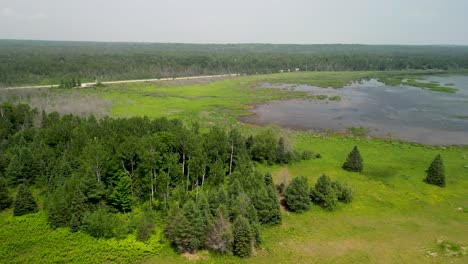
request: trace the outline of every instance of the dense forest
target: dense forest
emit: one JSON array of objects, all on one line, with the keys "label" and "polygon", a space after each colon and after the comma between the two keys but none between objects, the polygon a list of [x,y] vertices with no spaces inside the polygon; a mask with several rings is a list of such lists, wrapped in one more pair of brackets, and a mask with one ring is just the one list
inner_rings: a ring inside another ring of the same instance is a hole
[{"label": "dense forest", "polygon": [[[321,157],[309,151],[297,152],[288,147],[283,137],[279,137],[270,130],[246,137],[235,129],[227,131],[219,127],[201,128],[195,123],[190,129],[182,125],[178,120],[138,118],[119,119],[105,118],[98,120],[92,116],[85,118],[67,115],[39,113],[22,104],[16,105],[5,103],[0,106],[0,210],[11,207],[15,216],[33,213],[41,209],[46,210],[51,228],[69,227],[72,232],[81,231],[96,237],[109,238],[113,237],[120,238],[134,232],[139,240],[145,241],[153,234],[158,217],[165,219],[165,236],[178,252],[194,252],[204,248],[220,253],[233,253],[238,256],[245,257],[250,255],[254,246],[258,246],[262,241],[260,225],[281,224],[279,191],[285,195],[287,206],[292,211],[299,211],[299,207],[314,201],[331,210],[336,201],[351,202],[351,190],[346,186],[328,180],[324,186],[309,190],[308,186],[292,184],[284,190],[284,184],[275,187],[271,174],[262,174],[254,168],[256,163],[281,164]],[[137,207],[143,213],[133,214]]]},{"label": "dense forest", "polygon": [[0,40],[0,86],[6,86],[28,84],[58,84],[66,78],[77,78],[83,81],[98,81],[149,78],[155,78],[232,73],[248,74],[271,73],[298,69],[302,71],[372,70],[432,69],[455,70],[468,68],[468,46],[398,46],[376,45],[303,45],[257,44],[185,44],[163,43],[117,43],[30,41],[22,40]]}]

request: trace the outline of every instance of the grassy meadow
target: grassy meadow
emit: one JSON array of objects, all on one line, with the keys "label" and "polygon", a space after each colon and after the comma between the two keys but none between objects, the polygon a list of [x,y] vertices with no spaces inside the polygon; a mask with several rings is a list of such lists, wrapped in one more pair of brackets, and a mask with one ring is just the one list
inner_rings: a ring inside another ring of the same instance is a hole
[{"label": "grassy meadow", "polygon": [[[45,212],[13,218],[10,210],[0,213],[0,238],[12,238],[0,242],[0,263],[60,262],[121,263],[135,262],[148,263],[377,263],[468,263],[468,146],[437,147],[379,139],[334,135],[322,135],[306,132],[271,128],[289,138],[289,143],[298,149],[320,153],[322,157],[281,167],[256,164],[260,170],[273,172],[275,183],[291,180],[295,176],[306,176],[311,187],[321,174],[325,173],[333,179],[346,183],[354,190],[354,201],[350,204],[340,204],[336,211],[330,212],[314,205],[307,212],[300,214],[291,213],[283,210],[283,223],[279,226],[262,227],[263,243],[252,258],[242,259],[231,256],[223,256],[203,251],[195,255],[178,255],[163,238],[161,225],[157,226],[158,233],[147,243],[137,242],[132,234],[121,240],[96,239],[81,232],[72,233],[66,228],[50,229],[47,225]],[[239,126],[246,133],[256,133],[266,128],[242,124],[236,119],[238,115],[247,114],[250,106],[264,101],[306,97],[306,93],[257,87],[259,82],[308,84],[323,87],[342,87],[352,81],[382,76],[382,72],[323,72],[319,73],[296,73],[250,76],[199,83],[185,83],[169,82],[117,85],[79,90],[80,95],[93,96],[110,102],[111,116],[138,116],[179,118],[188,124],[197,121],[205,125],[216,124],[227,126]],[[440,153],[444,159],[448,186],[442,188],[424,183],[425,171],[434,157]],[[354,144],[358,146],[364,160],[364,173],[351,173],[340,168]],[[428,72],[393,72],[388,75],[421,74]],[[65,90],[55,90],[55,93],[71,93]]]}]

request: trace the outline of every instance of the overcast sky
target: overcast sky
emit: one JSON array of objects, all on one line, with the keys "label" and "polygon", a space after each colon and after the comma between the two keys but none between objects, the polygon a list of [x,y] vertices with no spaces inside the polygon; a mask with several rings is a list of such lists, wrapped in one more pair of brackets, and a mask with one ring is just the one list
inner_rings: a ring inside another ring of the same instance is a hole
[{"label": "overcast sky", "polygon": [[97,41],[160,42],[221,43],[351,43],[376,44],[457,44],[468,45],[468,0],[265,0],[73,0],[0,0],[0,39],[84,40]]}]

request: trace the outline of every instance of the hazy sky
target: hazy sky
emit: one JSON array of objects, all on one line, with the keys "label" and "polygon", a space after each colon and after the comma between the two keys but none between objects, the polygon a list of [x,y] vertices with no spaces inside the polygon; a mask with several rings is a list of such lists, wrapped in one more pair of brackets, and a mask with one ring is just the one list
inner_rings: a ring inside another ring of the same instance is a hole
[{"label": "hazy sky", "polygon": [[103,0],[0,0],[0,39],[88,40],[99,41],[160,42],[221,43],[353,43],[376,44],[459,44],[468,45],[468,0],[281,0]]}]

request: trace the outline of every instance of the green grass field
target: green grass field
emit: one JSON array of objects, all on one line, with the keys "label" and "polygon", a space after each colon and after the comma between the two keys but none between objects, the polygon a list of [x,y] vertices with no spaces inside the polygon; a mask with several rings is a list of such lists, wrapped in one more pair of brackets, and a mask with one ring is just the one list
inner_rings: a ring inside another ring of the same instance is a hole
[{"label": "green grass field", "polygon": [[[301,175],[307,177],[310,185],[323,173],[352,187],[355,194],[353,203],[346,205],[341,204],[335,212],[328,212],[314,205],[307,213],[296,214],[283,211],[283,225],[262,228],[263,240],[262,248],[257,250],[254,257],[244,260],[231,256],[222,256],[203,251],[194,256],[180,256],[172,250],[162,237],[160,225],[157,229],[159,233],[147,244],[135,241],[133,234],[122,240],[95,239],[82,233],[71,233],[63,227],[53,231],[47,226],[44,212],[13,218],[10,211],[2,212],[0,219],[0,237],[16,239],[0,241],[0,262],[26,263],[35,262],[78,262],[101,263],[105,262],[180,263],[252,263],[468,263],[468,147],[436,147],[393,141],[334,135],[320,135],[272,128],[287,136],[299,150],[308,149],[321,154],[322,158],[305,161],[284,167],[257,165],[260,170],[273,172],[276,183]],[[283,83],[303,83],[325,87],[341,87],[350,82],[374,76],[373,72],[333,72],[327,73],[299,73],[244,77],[200,84],[189,84],[182,86],[169,83],[123,85],[93,88],[82,92],[112,100],[112,115],[117,116],[139,116],[181,118],[187,123],[198,121],[204,124],[239,125],[245,133],[255,133],[265,128],[241,124],[235,119],[238,115],[248,113],[247,109],[254,103],[287,98],[299,98],[307,95],[299,92],[288,92],[275,89],[255,89],[259,81]],[[423,183],[425,171],[434,157],[440,153],[444,159],[447,177],[447,188],[441,188]],[[341,169],[341,165],[354,145],[358,145],[364,160],[364,170],[361,174],[347,172]]]}]

